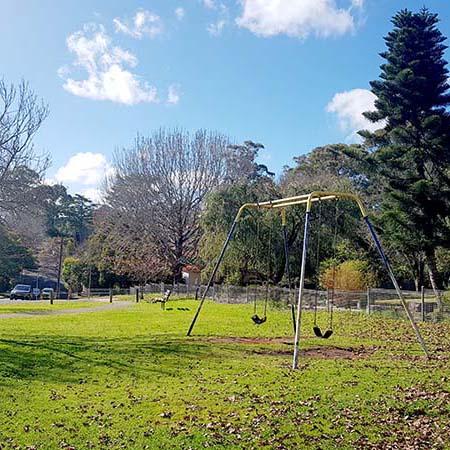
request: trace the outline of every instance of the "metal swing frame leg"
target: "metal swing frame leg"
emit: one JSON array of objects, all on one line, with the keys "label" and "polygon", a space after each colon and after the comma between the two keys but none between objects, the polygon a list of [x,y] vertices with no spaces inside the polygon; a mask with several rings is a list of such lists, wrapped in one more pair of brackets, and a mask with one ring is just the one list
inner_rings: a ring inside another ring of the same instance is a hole
[{"label": "metal swing frame leg", "polygon": [[402,305],[413,329],[416,335],[418,341],[423,351],[428,359],[430,358],[430,355],[419,329],[409,309],[402,292],[395,277],[393,270],[384,252],[380,242],[378,238],[370,220],[368,216],[365,216],[364,219],[381,258],[392,282]]},{"label": "metal swing frame leg", "polygon": [[206,287],[202,295],[199,305],[191,323],[188,331],[186,336],[191,336],[191,334],[201,311],[207,295],[210,288],[213,283],[218,269],[222,261],[228,247],[231,241],[238,222],[237,217],[232,226],[229,232],[218,259],[215,265],[208,282]]},{"label": "metal swing frame leg", "polygon": [[299,345],[301,322],[302,309],[302,305],[304,286],[305,275],[308,244],[309,233],[310,211],[307,210],[305,217],[304,235],[303,239],[302,258],[301,267],[300,282],[298,298],[297,305],[297,313],[295,330],[294,349],[292,368],[296,369],[298,365],[299,351]]}]

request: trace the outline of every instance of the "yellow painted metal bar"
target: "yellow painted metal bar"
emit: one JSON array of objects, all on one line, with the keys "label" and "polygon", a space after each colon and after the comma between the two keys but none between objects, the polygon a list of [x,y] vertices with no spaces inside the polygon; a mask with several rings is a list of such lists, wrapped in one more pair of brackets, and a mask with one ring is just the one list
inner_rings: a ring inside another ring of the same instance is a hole
[{"label": "yellow painted metal bar", "polygon": [[281,216],[282,226],[286,226],[286,211],[284,207],[282,210],[281,208]]},{"label": "yellow painted metal bar", "polygon": [[310,212],[312,207],[312,203],[313,199],[325,200],[329,199],[326,197],[333,198],[339,198],[352,200],[356,202],[360,210],[362,217],[366,218],[368,215],[367,211],[364,205],[358,195],[349,193],[335,192],[325,192],[317,191],[311,193],[308,198],[307,211]]},{"label": "yellow painted metal bar", "polygon": [[237,214],[235,221],[239,221],[243,213],[247,209],[252,208],[257,209],[261,208],[266,209],[274,209],[290,207],[291,206],[305,204],[307,212],[311,212],[312,206],[314,202],[336,199],[347,199],[356,202],[360,210],[362,217],[365,218],[368,216],[367,210],[358,195],[349,193],[337,192],[315,191],[308,194],[268,201],[256,203],[247,203],[241,206]]}]

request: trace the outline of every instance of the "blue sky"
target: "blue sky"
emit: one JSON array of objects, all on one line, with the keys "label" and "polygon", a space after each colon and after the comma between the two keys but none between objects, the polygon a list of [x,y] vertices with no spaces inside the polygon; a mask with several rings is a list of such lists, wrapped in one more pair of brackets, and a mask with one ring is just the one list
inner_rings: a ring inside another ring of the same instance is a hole
[{"label": "blue sky", "polygon": [[71,190],[96,197],[99,182],[108,168],[114,149],[129,146],[137,133],[146,134],[160,127],[182,127],[190,131],[200,128],[222,131],[238,142],[250,139],[263,143],[266,147],[260,159],[278,173],[297,156],[323,144],[355,140],[354,132],[365,125],[360,113],[372,104],[373,98],[368,91],[369,81],[378,77],[381,60],[378,53],[384,49],[383,36],[391,29],[390,18],[397,10],[407,7],[416,11],[424,5],[440,15],[443,34],[450,35],[450,6],[446,1],[336,0],[130,0],[123,3],[104,0],[3,0],[0,18],[2,64],[0,74],[6,81],[16,83],[23,77],[49,105],[51,112],[36,139],[36,147],[51,154],[53,163],[47,176],[70,186]]}]

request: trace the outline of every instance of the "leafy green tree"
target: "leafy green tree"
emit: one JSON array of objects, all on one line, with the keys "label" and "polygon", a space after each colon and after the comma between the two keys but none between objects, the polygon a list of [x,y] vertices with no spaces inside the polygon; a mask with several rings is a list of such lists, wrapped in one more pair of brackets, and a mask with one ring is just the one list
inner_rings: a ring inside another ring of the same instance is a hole
[{"label": "leafy green tree", "polygon": [[[283,275],[283,245],[281,239],[281,224],[279,216],[266,210],[248,210],[242,217],[220,269],[219,276],[227,282],[239,283],[256,282],[266,280],[278,281]],[[220,251],[237,212],[242,204],[258,202],[273,198],[275,186],[272,180],[265,179],[243,184],[231,185],[209,196],[206,203],[205,211],[202,217],[203,236],[200,242],[200,256],[206,264],[205,271],[208,275]]]},{"label": "leafy green tree", "polygon": [[11,280],[18,276],[23,269],[32,269],[36,268],[35,261],[29,249],[22,245],[19,238],[7,230],[4,226],[0,225],[0,291],[6,291],[10,286]]},{"label": "leafy green tree", "polygon": [[[374,179],[364,174],[365,165],[347,155],[347,153],[360,152],[360,145],[332,144],[318,147],[306,154],[294,158],[294,166],[285,168],[280,183],[280,188],[283,198],[318,191],[338,191],[358,194],[368,206],[379,203],[379,190]],[[336,245],[340,263],[352,259],[364,260],[369,264],[373,272],[379,275],[379,257],[372,247],[371,241],[361,217],[358,206],[352,202],[344,200],[333,202],[323,202],[313,206],[310,233],[310,243],[307,264],[307,283],[318,285],[319,273],[317,265],[317,257],[320,263],[334,256],[334,235],[337,234]],[[289,243],[291,250],[290,264],[292,275],[298,274],[300,270],[302,247],[302,232],[305,211],[303,207],[288,209],[288,215],[292,224],[289,234]]]},{"label": "leafy green tree", "polygon": [[259,151],[265,148],[263,144],[248,140],[241,144],[233,144],[228,146],[228,152],[226,160],[227,168],[227,181],[236,182],[243,182],[260,179],[262,177],[273,177],[275,174],[269,170],[267,166],[256,161]]},{"label": "leafy green tree", "polygon": [[89,276],[89,266],[83,261],[77,258],[69,257],[64,260],[62,271],[62,275],[65,283],[69,289],[73,292],[77,292],[81,290],[83,286],[88,284]]},{"label": "leafy green tree", "polygon": [[95,207],[89,199],[77,194],[73,196],[67,193],[66,187],[62,185],[56,185],[51,187],[50,198],[47,207],[47,228],[49,236],[55,238],[59,238],[59,246],[57,265],[57,290],[56,295],[59,296],[59,289],[61,277],[63,257],[64,253],[73,253],[64,248],[66,243],[73,244],[74,249],[85,241],[92,230],[92,218]]},{"label": "leafy green tree", "polygon": [[[203,234],[199,244],[199,256],[205,263],[205,274],[209,274],[237,213],[243,203],[251,203],[264,201],[279,197],[279,191],[274,180],[274,173],[270,172],[267,167],[257,162],[258,151],[264,147],[251,141],[246,141],[241,145],[229,146],[230,152],[227,160],[229,179],[217,190],[207,197],[201,221]],[[279,215],[265,211],[253,210],[247,212],[240,222],[234,237],[219,271],[219,276],[226,282],[237,283],[260,282],[266,280],[277,282],[283,277],[284,268],[283,244],[281,238],[281,224]]]},{"label": "leafy green tree", "polygon": [[406,249],[409,254],[423,253],[429,272],[431,284],[436,289],[441,286],[437,271],[435,249],[439,246],[448,247],[450,243],[448,217],[450,213],[450,116],[446,109],[450,102],[447,63],[444,59],[445,38],[437,27],[438,16],[425,8],[416,13],[405,9],[397,13],[392,20],[394,27],[385,39],[387,50],[380,54],[385,61],[381,66],[380,79],[371,83],[372,91],[376,96],[375,111],[365,113],[366,118],[381,125],[376,132],[361,131],[360,135],[364,138],[364,150],[352,149],[352,155],[366,164],[366,173],[376,177],[383,191],[381,224],[384,231],[384,236],[394,247]]},{"label": "leafy green tree", "polygon": [[72,195],[68,194],[64,185],[56,185],[52,187],[47,208],[47,222],[48,234],[53,237],[72,238],[76,245],[81,245],[87,238],[92,230],[92,219],[95,206],[90,200],[78,194]]}]

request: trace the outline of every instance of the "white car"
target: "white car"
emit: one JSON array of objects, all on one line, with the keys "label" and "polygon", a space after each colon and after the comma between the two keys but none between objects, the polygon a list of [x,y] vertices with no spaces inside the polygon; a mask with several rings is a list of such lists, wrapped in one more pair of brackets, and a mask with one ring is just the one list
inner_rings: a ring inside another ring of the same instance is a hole
[{"label": "white car", "polygon": [[54,289],[52,288],[43,288],[41,292],[41,298],[44,299],[49,299],[54,298]]}]

